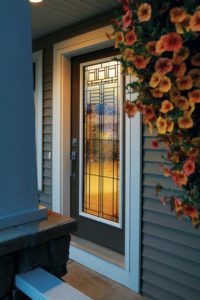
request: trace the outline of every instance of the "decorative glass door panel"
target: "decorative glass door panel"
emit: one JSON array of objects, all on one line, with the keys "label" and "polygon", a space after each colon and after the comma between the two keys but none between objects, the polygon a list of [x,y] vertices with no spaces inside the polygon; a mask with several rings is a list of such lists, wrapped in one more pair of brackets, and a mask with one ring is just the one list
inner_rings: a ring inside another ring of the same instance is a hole
[{"label": "decorative glass door panel", "polygon": [[80,192],[80,214],[97,220],[101,222],[106,222],[116,226],[121,226],[122,219],[121,206],[121,198],[122,190],[121,186],[122,180],[122,142],[120,141],[122,129],[122,105],[120,64],[108,58],[94,62],[89,62],[81,65],[82,89],[83,93],[82,106],[80,113],[81,126],[80,131],[82,136],[81,141],[80,161],[82,162],[80,168],[80,180],[82,183],[82,188]]},{"label": "decorative glass door panel", "polygon": [[125,232],[125,222],[123,188],[123,142],[124,138],[123,133],[123,92],[122,77],[120,73],[120,65],[115,61],[111,60],[113,56],[118,55],[118,50],[111,48],[100,50],[78,56],[72,58],[71,63],[72,76],[71,85],[71,155],[72,162],[71,167],[71,216],[77,220],[77,229],[74,234],[80,237],[123,254],[125,247],[124,230]]}]

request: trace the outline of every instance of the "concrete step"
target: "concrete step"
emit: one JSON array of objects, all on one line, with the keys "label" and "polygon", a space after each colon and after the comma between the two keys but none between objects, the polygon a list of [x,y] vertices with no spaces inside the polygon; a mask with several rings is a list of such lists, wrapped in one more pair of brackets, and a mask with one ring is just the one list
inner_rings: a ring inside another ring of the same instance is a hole
[{"label": "concrete step", "polygon": [[34,300],[93,300],[68,284],[41,268],[36,268],[34,270],[16,275],[15,280],[15,286],[22,292],[29,297]]}]

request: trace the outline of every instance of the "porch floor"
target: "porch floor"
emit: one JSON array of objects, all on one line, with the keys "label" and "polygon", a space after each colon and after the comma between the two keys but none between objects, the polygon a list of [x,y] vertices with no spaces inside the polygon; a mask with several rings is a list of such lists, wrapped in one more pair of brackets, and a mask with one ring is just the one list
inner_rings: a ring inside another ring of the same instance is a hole
[{"label": "porch floor", "polygon": [[75,262],[71,261],[68,264],[68,274],[62,278],[69,284],[95,300],[145,300],[145,298],[134,293],[129,289],[103,276]]}]

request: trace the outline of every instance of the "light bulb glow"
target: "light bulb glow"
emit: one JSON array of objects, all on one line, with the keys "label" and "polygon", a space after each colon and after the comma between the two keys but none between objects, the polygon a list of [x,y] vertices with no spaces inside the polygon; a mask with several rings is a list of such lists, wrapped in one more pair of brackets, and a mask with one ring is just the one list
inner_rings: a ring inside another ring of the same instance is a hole
[{"label": "light bulb glow", "polygon": [[29,0],[29,2],[34,3],[38,3],[44,1],[42,0]]}]

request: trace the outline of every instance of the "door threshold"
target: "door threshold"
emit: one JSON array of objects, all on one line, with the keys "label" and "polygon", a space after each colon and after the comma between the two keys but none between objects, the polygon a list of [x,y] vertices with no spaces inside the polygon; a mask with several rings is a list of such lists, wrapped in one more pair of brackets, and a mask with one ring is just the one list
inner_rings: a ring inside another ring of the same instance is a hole
[{"label": "door threshold", "polygon": [[125,257],[124,255],[112,250],[94,243],[82,238],[78,237],[74,235],[71,235],[71,245],[73,245],[75,247],[85,251],[102,259],[106,261],[116,265],[122,268],[125,268]]}]

